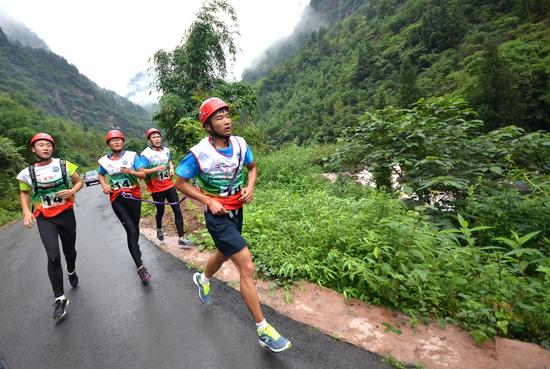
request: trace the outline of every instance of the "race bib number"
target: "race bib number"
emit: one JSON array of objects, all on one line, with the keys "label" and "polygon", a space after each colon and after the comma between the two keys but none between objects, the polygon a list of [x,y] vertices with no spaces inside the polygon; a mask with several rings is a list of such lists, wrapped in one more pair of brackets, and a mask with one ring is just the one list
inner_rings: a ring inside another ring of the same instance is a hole
[{"label": "race bib number", "polygon": [[167,168],[167,170],[160,172],[159,170],[158,175],[158,179],[159,181],[163,181],[169,179],[170,177],[170,172]]},{"label": "race bib number", "polygon": [[130,188],[131,186],[130,181],[127,179],[123,179],[125,180],[114,181],[112,182],[111,187],[114,191],[119,190],[123,188]]},{"label": "race bib number", "polygon": [[49,208],[61,205],[65,203],[65,199],[59,197],[54,193],[50,193],[52,194],[46,194],[42,195],[42,202],[43,208]]}]

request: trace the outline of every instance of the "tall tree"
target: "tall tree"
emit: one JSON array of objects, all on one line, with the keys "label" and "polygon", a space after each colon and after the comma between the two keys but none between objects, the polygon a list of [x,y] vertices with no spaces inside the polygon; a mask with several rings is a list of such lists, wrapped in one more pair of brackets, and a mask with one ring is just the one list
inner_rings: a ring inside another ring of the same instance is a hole
[{"label": "tall tree", "polygon": [[[158,50],[154,57],[157,88],[162,95],[160,99],[160,109],[154,118],[165,131],[172,143],[182,149],[187,149],[191,143],[196,141],[203,132],[192,124],[197,118],[197,113],[200,102],[209,96],[216,95],[228,101],[233,106],[241,107],[248,112],[255,111],[256,98],[250,86],[240,83],[229,83],[223,80],[227,72],[228,60],[234,60],[237,50],[234,39],[238,32],[237,17],[235,11],[227,0],[205,0],[198,12],[195,19],[186,33],[181,44],[171,51]],[[196,126],[200,128],[198,121]]]},{"label": "tall tree", "polygon": [[485,46],[485,57],[479,73],[479,89],[473,100],[473,104],[477,109],[488,130],[492,130],[505,125],[513,123],[517,119],[520,108],[517,97],[514,80],[509,70],[507,63],[499,54],[497,45],[495,41],[489,40]]},{"label": "tall tree", "polygon": [[399,78],[398,83],[399,83],[398,90],[399,106],[403,107],[407,107],[413,103],[417,101],[420,96],[419,90],[417,86],[417,71],[411,60],[408,57],[401,65],[399,74]]}]

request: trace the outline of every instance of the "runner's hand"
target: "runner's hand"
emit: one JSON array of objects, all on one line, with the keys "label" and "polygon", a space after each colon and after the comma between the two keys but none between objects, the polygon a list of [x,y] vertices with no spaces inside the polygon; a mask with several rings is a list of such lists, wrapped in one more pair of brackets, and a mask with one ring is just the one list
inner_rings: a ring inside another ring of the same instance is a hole
[{"label": "runner's hand", "polygon": [[241,195],[238,200],[244,203],[250,203],[253,199],[253,189],[251,189],[247,187],[246,187],[241,190]]},{"label": "runner's hand", "polygon": [[126,174],[130,174],[132,170],[129,168],[125,167],[121,167],[120,170],[121,173]]},{"label": "runner's hand", "polygon": [[110,194],[112,191],[111,187],[108,185],[104,185],[103,187],[102,185],[103,193],[108,194]]},{"label": "runner's hand", "polygon": [[35,219],[33,214],[29,212],[23,215],[23,219],[24,223],[27,228],[32,228],[33,224]]},{"label": "runner's hand", "polygon": [[155,169],[158,171],[163,172],[165,171],[167,167],[165,166],[167,165],[158,165]]},{"label": "runner's hand", "polygon": [[62,190],[56,193],[56,196],[63,199],[67,199],[74,195],[73,191],[69,189],[65,189],[67,190]]},{"label": "runner's hand", "polygon": [[207,204],[209,211],[215,215],[223,215],[228,213],[228,212],[223,206],[221,203],[214,199],[211,199],[209,203]]}]

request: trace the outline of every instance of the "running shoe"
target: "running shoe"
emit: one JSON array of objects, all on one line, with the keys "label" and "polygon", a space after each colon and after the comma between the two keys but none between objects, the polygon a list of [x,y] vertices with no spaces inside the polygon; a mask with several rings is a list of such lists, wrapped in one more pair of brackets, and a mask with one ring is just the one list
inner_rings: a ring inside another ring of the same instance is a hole
[{"label": "running shoe", "polygon": [[204,284],[203,285],[200,281],[200,277],[201,273],[198,272],[193,275],[193,280],[197,287],[200,300],[205,304],[208,304],[210,300],[209,290],[210,288],[210,283]]},{"label": "running shoe", "polygon": [[191,249],[192,245],[191,241],[184,237],[180,237],[178,241],[180,248],[188,250],[189,249]]},{"label": "running shoe", "polygon": [[142,265],[137,271],[138,275],[143,283],[146,283],[152,277],[144,265]]},{"label": "running shoe", "polygon": [[157,235],[157,239],[161,241],[165,240],[164,239],[164,234],[162,229],[157,229],[156,231]]},{"label": "running shoe", "polygon": [[262,347],[266,347],[275,352],[281,352],[291,347],[292,345],[290,341],[284,337],[279,334],[275,328],[274,328],[268,323],[267,327],[261,330],[257,328],[257,332],[259,337],[259,343]]},{"label": "running shoe", "polygon": [[71,287],[76,288],[78,285],[79,280],[77,275],[76,272],[76,268],[71,274],[68,270],[66,266],[65,268],[68,274],[68,280]]},{"label": "running shoe", "polygon": [[69,301],[66,297],[65,299],[56,299],[54,305],[53,319],[57,321],[58,321],[65,317],[66,316],[67,308],[68,304],[69,306]]}]

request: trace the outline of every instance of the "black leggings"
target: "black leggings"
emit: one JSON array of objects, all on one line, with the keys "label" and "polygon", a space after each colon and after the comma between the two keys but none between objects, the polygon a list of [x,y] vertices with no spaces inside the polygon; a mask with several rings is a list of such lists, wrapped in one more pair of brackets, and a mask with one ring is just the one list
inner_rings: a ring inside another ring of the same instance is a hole
[{"label": "black leggings", "polygon": [[[174,205],[170,205],[173,211],[175,219],[175,223],[179,237],[184,236],[184,226],[183,217],[179,206],[179,200],[177,192],[174,186],[171,188],[160,192],[152,193],[152,197],[154,201],[161,202],[165,202],[165,200],[171,203],[178,203]],[[160,204],[155,204],[157,209],[156,218],[156,223],[157,229],[162,228],[162,219],[164,214],[165,206]]]},{"label": "black leggings", "polygon": [[37,222],[39,233],[47,254],[48,260],[47,268],[49,277],[55,297],[59,297],[64,294],[63,279],[63,275],[59,245],[59,238],[61,239],[63,252],[65,256],[68,271],[74,271],[77,253],[75,248],[76,236],[76,222],[73,209],[68,209],[53,217],[47,218],[40,214],[37,218]]},{"label": "black leggings", "polygon": [[120,194],[111,204],[114,212],[126,231],[127,237],[128,248],[135,263],[138,268],[142,266],[141,253],[138,242],[140,233],[139,232],[139,225],[141,213],[141,202],[125,198]]}]

